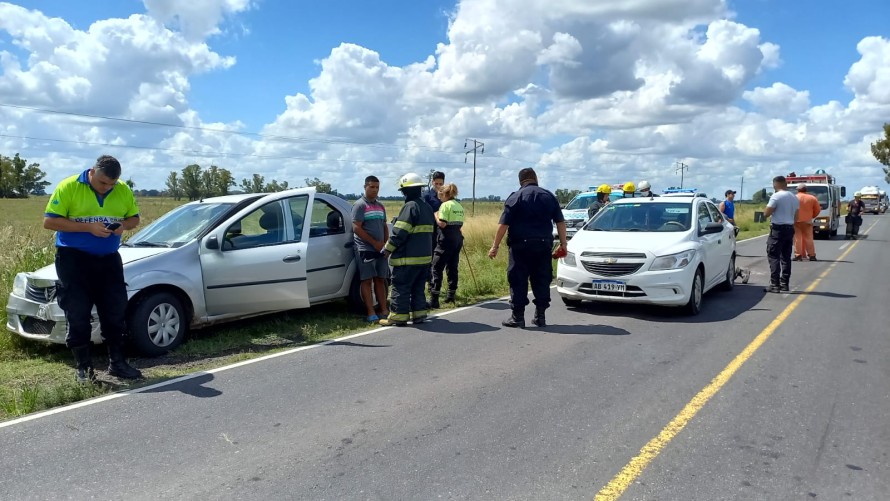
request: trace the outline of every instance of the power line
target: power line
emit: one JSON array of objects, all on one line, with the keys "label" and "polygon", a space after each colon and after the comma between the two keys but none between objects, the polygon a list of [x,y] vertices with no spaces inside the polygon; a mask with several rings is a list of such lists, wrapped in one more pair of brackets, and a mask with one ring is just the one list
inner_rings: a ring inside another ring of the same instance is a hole
[{"label": "power line", "polygon": [[63,115],[84,118],[90,118],[136,124],[175,128],[179,129],[231,134],[235,135],[259,137],[265,139],[293,142],[333,144],[338,145],[363,146],[367,147],[396,149],[401,150],[420,149],[428,151],[454,154],[458,153],[457,151],[418,145],[410,145],[402,146],[385,143],[366,143],[342,140],[266,134],[248,131],[242,131],[157,122],[99,115],[71,112],[4,103],[0,103],[0,107],[19,109],[42,113]]},{"label": "power line", "polygon": [[[0,134],[0,137],[38,141],[44,141],[80,145],[99,146],[115,148],[125,148],[179,153],[194,156],[235,157],[241,157],[265,159],[317,160],[321,160],[316,157],[258,155],[249,153],[221,152],[209,152],[197,150],[190,150],[137,145],[123,145],[119,144],[48,138]],[[415,165],[430,164],[459,164],[463,162],[452,161],[390,160],[333,160],[333,162],[372,163],[398,163]]]},{"label": "power line", "polygon": [[[0,103],[0,107],[11,108],[43,113],[104,120],[143,125],[147,125],[205,132],[223,133],[235,135],[257,137],[270,140],[303,143],[314,143],[394,149],[404,151],[415,149],[439,153],[457,154],[457,151],[420,145],[409,145],[403,146],[387,143],[366,143],[342,140],[266,134],[248,131],[240,131],[207,127],[193,126],[107,116],[50,109],[4,103]],[[539,162],[513,158],[497,154],[490,154],[489,157],[499,158],[519,163],[535,165]]]}]

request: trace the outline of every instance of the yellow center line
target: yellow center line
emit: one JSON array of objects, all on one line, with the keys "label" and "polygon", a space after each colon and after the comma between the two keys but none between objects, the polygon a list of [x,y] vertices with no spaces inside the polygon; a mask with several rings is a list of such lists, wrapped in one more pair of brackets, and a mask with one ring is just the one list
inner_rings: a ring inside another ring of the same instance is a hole
[{"label": "yellow center line", "polygon": [[705,387],[693,397],[677,415],[663,428],[659,434],[642,447],[638,455],[633,458],[595,496],[595,501],[610,501],[618,499],[633,482],[641,475],[643,471],[685,427],[714,395],[721,389],[738,370],[766,341],[800,304],[819,284],[838,263],[844,259],[859,242],[858,239],[844,251],[838,259],[825,270],[791,303],[740,353]]}]

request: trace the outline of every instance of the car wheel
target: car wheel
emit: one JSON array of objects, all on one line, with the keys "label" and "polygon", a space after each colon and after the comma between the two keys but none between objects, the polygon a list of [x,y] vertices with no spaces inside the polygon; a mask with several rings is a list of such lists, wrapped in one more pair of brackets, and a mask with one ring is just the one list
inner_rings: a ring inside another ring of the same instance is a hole
[{"label": "car wheel", "polygon": [[582,304],[582,300],[568,298],[563,296],[561,297],[563,302],[567,307],[571,307],[576,308],[581,306]]},{"label": "car wheel", "polygon": [[735,257],[734,255],[730,258],[724,282],[720,286],[721,290],[725,291],[729,291],[733,290],[734,286],[734,282],[736,273],[735,261]]},{"label": "car wheel", "polygon": [[138,352],[146,356],[159,356],[175,348],[182,343],[187,330],[188,324],[181,301],[173,293],[161,292],[149,295],[139,300],[128,319],[130,335],[130,340]]},{"label": "car wheel", "polygon": [[703,278],[701,269],[697,269],[695,273],[691,286],[689,300],[684,308],[686,313],[692,316],[700,314],[703,294]]}]

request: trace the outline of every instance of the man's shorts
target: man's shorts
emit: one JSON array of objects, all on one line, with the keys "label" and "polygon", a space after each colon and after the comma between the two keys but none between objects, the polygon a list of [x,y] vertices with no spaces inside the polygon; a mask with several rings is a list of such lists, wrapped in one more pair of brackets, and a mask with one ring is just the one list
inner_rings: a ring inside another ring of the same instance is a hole
[{"label": "man's shorts", "polygon": [[373,278],[382,278],[386,279],[390,277],[390,267],[387,259],[383,257],[381,253],[362,251],[356,251],[355,255],[358,273],[361,281],[367,280]]}]

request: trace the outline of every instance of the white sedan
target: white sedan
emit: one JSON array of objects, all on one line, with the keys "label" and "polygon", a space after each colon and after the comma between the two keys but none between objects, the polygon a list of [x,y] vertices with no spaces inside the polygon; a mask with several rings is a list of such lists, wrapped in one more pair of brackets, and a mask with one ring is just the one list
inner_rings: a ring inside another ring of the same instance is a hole
[{"label": "white sedan", "polygon": [[700,313],[703,293],[719,285],[728,290],[734,286],[736,246],[734,227],[723,218],[714,204],[704,197],[684,194],[677,196],[623,199],[611,203],[585,225],[568,244],[568,255],[560,260],[557,267],[557,291],[568,306],[578,306],[584,300],[648,304],[684,307],[687,313],[694,315]]}]

